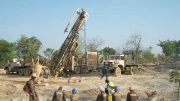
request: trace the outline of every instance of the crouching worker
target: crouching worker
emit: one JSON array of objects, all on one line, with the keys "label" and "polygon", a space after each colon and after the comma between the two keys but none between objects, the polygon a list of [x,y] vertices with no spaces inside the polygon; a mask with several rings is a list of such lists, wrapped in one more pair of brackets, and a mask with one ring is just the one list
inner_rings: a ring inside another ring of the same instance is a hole
[{"label": "crouching worker", "polygon": [[120,87],[118,86],[113,87],[115,88],[115,91],[112,95],[112,101],[121,101],[121,98]]},{"label": "crouching worker", "polygon": [[102,86],[101,84],[98,88],[99,88],[100,92],[97,97],[96,100],[97,101],[106,101],[107,95],[105,92],[103,87]]},{"label": "crouching worker", "polygon": [[80,97],[79,94],[76,93],[78,92],[76,88],[73,88],[72,91],[72,95],[70,97],[70,101],[80,101]]},{"label": "crouching worker", "polygon": [[53,101],[66,101],[65,95],[62,89],[64,89],[60,86],[58,90],[54,92],[54,94],[52,100]]}]

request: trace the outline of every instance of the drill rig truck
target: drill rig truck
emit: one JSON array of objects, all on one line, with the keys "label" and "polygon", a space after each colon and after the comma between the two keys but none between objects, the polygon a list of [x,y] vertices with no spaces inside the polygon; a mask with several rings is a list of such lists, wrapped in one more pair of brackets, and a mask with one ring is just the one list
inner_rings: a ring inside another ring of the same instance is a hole
[{"label": "drill rig truck", "polygon": [[[69,72],[78,74],[82,72],[87,72],[85,71],[91,70],[97,67],[97,66],[96,62],[92,61],[92,60],[96,59],[97,61],[97,55],[96,53],[88,52],[85,53],[85,57],[81,58],[80,59],[77,55],[76,57],[76,51],[78,47],[79,44],[78,41],[80,33],[80,32],[83,28],[88,18],[88,13],[86,11],[82,10],[83,11],[77,11],[75,12],[79,15],[78,16],[67,37],[63,43],[55,56],[53,57],[52,62],[52,66],[51,71],[53,76],[57,76],[63,72],[61,71],[68,71]],[[67,32],[67,27],[68,27],[70,23],[70,21],[64,31],[65,32]],[[90,64],[92,65],[89,65],[89,61],[93,62],[91,63]],[[87,62],[87,59],[91,59],[89,60]],[[92,57],[87,57],[90,56]],[[66,73],[64,72],[62,73]]]},{"label": "drill rig truck", "polygon": [[7,63],[4,69],[5,71],[6,69],[6,73],[7,75],[16,73],[17,74],[21,76],[25,75],[26,76],[32,75],[31,74],[33,71],[33,67],[34,69],[32,62],[26,62],[22,60],[24,59],[14,58],[14,59]]}]

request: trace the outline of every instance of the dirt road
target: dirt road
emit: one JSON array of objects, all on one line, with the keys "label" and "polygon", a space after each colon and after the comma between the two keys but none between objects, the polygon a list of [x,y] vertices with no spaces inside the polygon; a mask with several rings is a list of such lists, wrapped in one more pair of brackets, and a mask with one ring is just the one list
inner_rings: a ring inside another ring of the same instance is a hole
[{"label": "dirt road", "polygon": [[[109,79],[110,81],[114,82],[115,85],[119,85],[121,88],[122,97],[123,97],[122,101],[125,101],[126,95],[128,91],[128,87],[131,85],[135,85],[136,91],[139,97],[139,101],[147,101],[147,96],[144,91],[156,91],[164,97],[165,101],[176,101],[177,97],[177,84],[172,83],[168,81],[169,76],[168,73],[164,73],[156,72],[148,69],[148,73],[144,73],[140,75],[121,75],[117,77],[110,76]],[[78,76],[76,75],[70,79],[70,83],[68,83],[68,78],[60,78],[62,77],[46,79],[41,78],[39,79],[43,82],[42,83],[37,85],[37,91],[39,95],[40,99],[40,101],[51,101],[51,100],[53,93],[60,85],[63,86],[67,93],[67,95],[70,95],[70,92],[73,87],[76,87],[79,91],[81,97],[81,101],[93,101],[97,98],[96,97],[99,92],[97,88],[97,84],[100,83],[103,85],[105,85],[104,79],[100,79],[100,75],[97,73],[88,73],[90,74],[86,74]],[[29,77],[20,76],[12,75],[7,76],[4,70],[0,68],[0,101],[28,101],[28,96],[24,91],[23,93],[22,88],[26,81],[29,80]]]}]

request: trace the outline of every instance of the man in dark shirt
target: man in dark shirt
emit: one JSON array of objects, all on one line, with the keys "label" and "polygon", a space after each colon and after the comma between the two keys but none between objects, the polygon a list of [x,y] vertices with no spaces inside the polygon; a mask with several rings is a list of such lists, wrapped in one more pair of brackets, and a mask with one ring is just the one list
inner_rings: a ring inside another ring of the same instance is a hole
[{"label": "man in dark shirt", "polygon": [[130,92],[127,94],[127,96],[126,101],[137,101],[138,97],[134,90],[134,87],[130,86],[132,87],[129,87]]},{"label": "man in dark shirt", "polygon": [[105,75],[107,79],[107,77],[109,72],[109,66],[107,62],[104,62],[104,64],[102,69],[102,73],[101,80]]}]

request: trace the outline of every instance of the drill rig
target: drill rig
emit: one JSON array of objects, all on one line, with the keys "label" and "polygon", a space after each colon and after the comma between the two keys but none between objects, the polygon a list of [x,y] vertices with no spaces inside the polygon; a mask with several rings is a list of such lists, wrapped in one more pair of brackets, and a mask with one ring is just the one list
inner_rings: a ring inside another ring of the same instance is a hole
[{"label": "drill rig", "polygon": [[[72,65],[75,63],[71,61],[75,58],[74,57],[75,53],[78,47],[78,41],[80,32],[85,24],[88,18],[88,13],[85,11],[84,10],[80,11],[77,10],[76,12],[78,15],[77,19],[69,32],[68,36],[67,37],[61,46],[57,53],[53,58],[52,67],[52,73],[55,77],[56,76],[64,69],[68,70],[72,70]],[[69,22],[64,31],[65,32],[67,32],[67,29],[70,23],[71,22]]]}]

